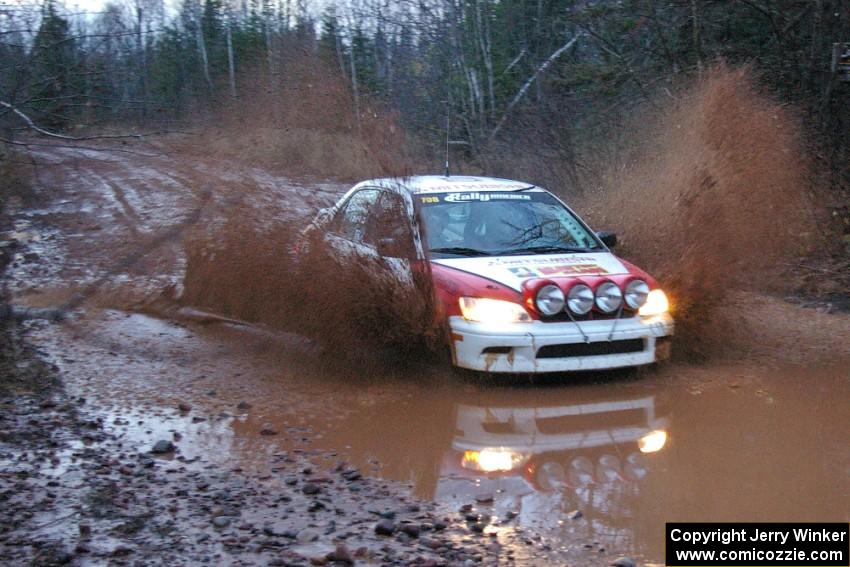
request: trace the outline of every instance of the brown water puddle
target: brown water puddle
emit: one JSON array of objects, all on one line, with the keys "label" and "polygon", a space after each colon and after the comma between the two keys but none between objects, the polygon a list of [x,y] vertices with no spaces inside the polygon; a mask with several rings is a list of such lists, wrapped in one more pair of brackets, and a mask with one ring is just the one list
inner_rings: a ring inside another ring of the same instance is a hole
[{"label": "brown water puddle", "polygon": [[[442,366],[392,367],[366,372],[322,362],[318,352],[297,337],[223,325],[187,326],[109,310],[63,326],[44,327],[35,334],[42,348],[63,368],[70,393],[85,397],[106,414],[108,423],[129,424],[119,430],[140,451],[178,431],[181,457],[222,467],[268,470],[277,452],[298,450],[327,465],[343,458],[373,474],[410,484],[415,495],[435,500],[454,511],[467,502],[500,515],[515,512],[520,525],[532,526],[556,547],[568,548],[596,541],[594,546],[658,561],[663,555],[663,523],[669,521],[850,521],[850,368],[847,364],[819,367],[669,366],[647,371],[560,377],[540,383],[499,383],[458,377]],[[177,410],[181,402],[192,406],[189,412]]]}]

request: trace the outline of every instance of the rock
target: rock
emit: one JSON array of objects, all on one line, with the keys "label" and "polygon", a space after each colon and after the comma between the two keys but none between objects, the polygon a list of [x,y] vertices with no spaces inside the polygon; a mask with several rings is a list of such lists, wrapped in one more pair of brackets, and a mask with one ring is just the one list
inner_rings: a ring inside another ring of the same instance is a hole
[{"label": "rock", "polygon": [[397,526],[393,521],[388,519],[384,519],[376,524],[374,530],[377,535],[383,535],[388,536],[392,535],[396,532]]},{"label": "rock", "polygon": [[616,559],[610,563],[611,566],[616,567],[636,567],[636,562],[631,557],[625,556],[621,556]]},{"label": "rock", "polygon": [[341,473],[343,478],[348,481],[353,481],[358,480],[362,478],[362,474],[357,470],[351,470]]},{"label": "rock", "polygon": [[320,535],[316,530],[309,528],[304,528],[298,532],[295,539],[300,543],[308,543],[316,541]]},{"label": "rock", "polygon": [[354,564],[354,558],[352,554],[348,548],[343,544],[339,544],[334,551],[327,555],[327,559],[330,561],[351,565]]},{"label": "rock", "polygon": [[269,436],[277,435],[278,431],[275,429],[269,424],[265,424],[260,431],[261,436],[262,435]]},{"label": "rock", "polygon": [[434,521],[433,527],[434,531],[442,531],[446,529],[448,527],[446,522],[439,520],[435,522]]},{"label": "rock", "polygon": [[517,517],[518,513],[512,510],[508,510],[505,515],[505,519],[509,521]]},{"label": "rock", "polygon": [[75,553],[80,554],[86,554],[91,552],[91,546],[88,544],[84,542],[79,542],[81,543],[78,543],[74,550]]},{"label": "rock", "polygon": [[443,546],[443,543],[439,540],[432,538],[424,537],[419,540],[421,544],[430,549],[437,549]]},{"label": "rock", "polygon": [[160,440],[155,444],[151,450],[152,453],[157,454],[163,454],[170,453],[175,451],[175,446],[172,441],[168,440]]},{"label": "rock", "polygon": [[241,410],[243,411],[248,410],[252,408],[251,404],[245,401],[241,401],[236,405],[237,410]]},{"label": "rock", "polygon": [[219,528],[227,528],[230,524],[230,519],[224,516],[217,516],[213,518],[213,523],[214,527]]},{"label": "rock", "polygon": [[414,538],[419,536],[420,532],[420,526],[413,524],[402,524],[400,530],[409,536]]},{"label": "rock", "polygon": [[178,410],[181,412],[186,413],[192,410],[192,406],[186,403],[179,403],[178,406]]},{"label": "rock", "polygon": [[460,507],[459,512],[462,513],[466,513],[470,512],[473,508],[473,504],[465,504]]},{"label": "rock", "polygon": [[575,510],[567,514],[567,517],[572,520],[574,520],[579,519],[583,517],[583,513],[579,510]]},{"label": "rock", "polygon": [[90,539],[92,532],[92,528],[90,524],[82,523],[78,527],[78,528],[81,539]]},{"label": "rock", "polygon": [[307,495],[311,495],[318,494],[321,490],[320,486],[314,483],[309,482],[304,484],[302,488],[302,492]]},{"label": "rock", "polygon": [[493,503],[494,499],[493,494],[486,493],[484,494],[480,494],[475,497],[476,502],[480,504],[489,504]]}]

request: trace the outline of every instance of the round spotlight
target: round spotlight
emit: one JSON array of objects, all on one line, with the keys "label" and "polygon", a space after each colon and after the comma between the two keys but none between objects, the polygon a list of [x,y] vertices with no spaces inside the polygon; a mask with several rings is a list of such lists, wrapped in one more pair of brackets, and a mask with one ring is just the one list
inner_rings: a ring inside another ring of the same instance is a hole
[{"label": "round spotlight", "polygon": [[535,299],[535,304],[539,312],[544,315],[549,316],[555,315],[563,310],[565,303],[565,297],[563,291],[557,286],[553,284],[549,284],[542,287],[537,293]]},{"label": "round spotlight", "polygon": [[634,309],[638,309],[646,303],[649,292],[650,291],[649,286],[645,281],[637,279],[632,281],[626,286],[624,296],[625,301],[629,308]]},{"label": "round spotlight", "polygon": [[577,315],[585,315],[592,309],[594,302],[594,294],[590,287],[584,284],[575,284],[570,290],[567,296],[567,304],[570,311]]},{"label": "round spotlight", "polygon": [[608,281],[600,285],[596,291],[596,305],[603,313],[612,313],[616,311],[621,307],[623,300],[623,296],[622,292],[618,286],[612,282]]}]

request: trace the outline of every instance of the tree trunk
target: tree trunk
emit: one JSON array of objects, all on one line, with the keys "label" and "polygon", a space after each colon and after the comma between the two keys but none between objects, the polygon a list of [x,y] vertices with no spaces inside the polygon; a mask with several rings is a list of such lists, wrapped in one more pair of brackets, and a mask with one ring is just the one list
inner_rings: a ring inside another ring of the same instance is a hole
[{"label": "tree trunk", "polygon": [[519,103],[538,76],[542,73],[556,60],[565,52],[577,42],[581,34],[574,37],[549,56],[528,79],[523,85],[511,101],[497,124],[489,136],[489,141],[492,142],[506,121],[508,116],[515,106]]},{"label": "tree trunk", "polygon": [[232,40],[232,17],[228,9],[227,18],[226,41],[228,60],[228,68],[230,92],[232,99],[237,97],[235,73],[235,64]]},{"label": "tree trunk", "polygon": [[489,30],[490,28],[488,19],[482,15],[481,10],[480,0],[475,0],[475,9],[476,19],[477,37],[485,68],[487,82],[489,110],[491,115],[495,113],[495,100],[494,77],[492,55],[492,49]]},{"label": "tree trunk", "polygon": [[196,39],[200,57],[201,57],[203,74],[210,94],[212,94],[213,90],[209,66],[208,56],[203,31],[203,20],[200,11],[200,5],[196,3],[195,7],[196,23]]},{"label": "tree trunk", "polygon": [[358,134],[362,133],[361,123],[360,106],[358,82],[355,60],[355,48],[353,40],[350,51],[350,73],[352,86],[354,105],[356,123]]}]

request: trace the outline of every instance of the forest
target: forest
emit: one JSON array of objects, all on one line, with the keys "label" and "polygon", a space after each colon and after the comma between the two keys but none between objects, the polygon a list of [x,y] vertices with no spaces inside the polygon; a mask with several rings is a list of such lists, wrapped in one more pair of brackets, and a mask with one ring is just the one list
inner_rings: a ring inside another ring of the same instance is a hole
[{"label": "forest", "polygon": [[643,116],[676,97],[681,85],[717,63],[748,67],[771,97],[800,111],[814,155],[832,174],[830,184],[843,185],[848,181],[850,89],[834,63],[843,41],[850,41],[850,2],[838,0],[729,0],[719,1],[579,0],[365,0],[312,4],[307,0],[186,0],[174,4],[156,0],[111,1],[91,11],[49,0],[7,3],[0,10],[0,127],[6,145],[98,136],[132,136],[188,130],[199,124],[219,124],[224,115],[243,121],[260,113],[277,113],[276,123],[347,135],[383,138],[389,120],[400,129],[414,168],[441,164],[448,123],[452,154],[474,168],[496,174],[524,175],[579,192],[586,189],[595,167],[623,134],[623,125],[640,124]]}]

